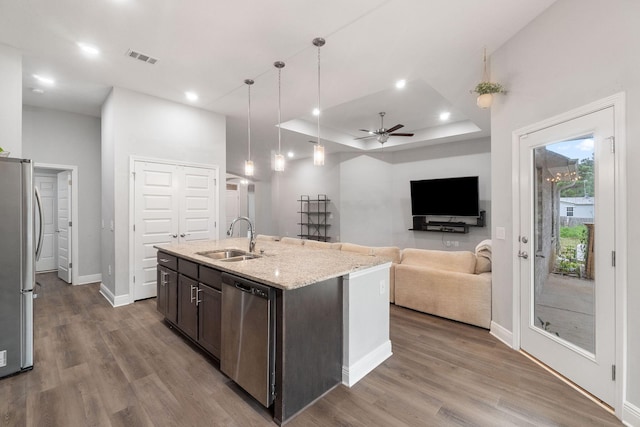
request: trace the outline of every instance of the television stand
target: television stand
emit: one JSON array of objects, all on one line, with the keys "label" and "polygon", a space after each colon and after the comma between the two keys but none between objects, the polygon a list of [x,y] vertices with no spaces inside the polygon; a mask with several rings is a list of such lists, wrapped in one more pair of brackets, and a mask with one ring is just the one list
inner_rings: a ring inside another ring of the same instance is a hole
[{"label": "television stand", "polygon": [[448,232],[453,233],[469,233],[471,227],[485,227],[485,221],[486,213],[483,209],[478,217],[474,217],[476,220],[476,224],[463,222],[441,221],[426,221],[426,216],[413,216],[413,228],[409,229],[412,231]]}]

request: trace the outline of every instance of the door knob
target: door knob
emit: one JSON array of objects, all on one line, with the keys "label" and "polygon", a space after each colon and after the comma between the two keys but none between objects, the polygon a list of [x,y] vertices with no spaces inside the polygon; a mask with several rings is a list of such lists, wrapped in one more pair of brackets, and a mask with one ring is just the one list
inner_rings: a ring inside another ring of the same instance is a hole
[{"label": "door knob", "polygon": [[177,234],[173,234],[171,235],[173,238],[177,238],[179,236]]},{"label": "door knob", "polygon": [[524,237],[524,235],[521,239],[522,243],[526,243],[524,244],[528,243],[528,241],[527,237]]},{"label": "door knob", "polygon": [[187,235],[185,233],[181,233],[180,236],[180,237],[184,237],[183,238]]},{"label": "door knob", "polygon": [[528,259],[528,253],[525,251],[519,251],[518,253],[518,257],[520,257],[524,259]]}]

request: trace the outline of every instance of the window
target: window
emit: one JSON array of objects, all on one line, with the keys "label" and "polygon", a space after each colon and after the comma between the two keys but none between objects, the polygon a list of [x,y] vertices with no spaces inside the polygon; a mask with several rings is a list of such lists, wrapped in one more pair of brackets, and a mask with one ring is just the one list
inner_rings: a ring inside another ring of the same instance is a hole
[{"label": "window", "polygon": [[573,217],[574,215],[574,207],[567,207],[566,210],[566,216],[569,217]]}]

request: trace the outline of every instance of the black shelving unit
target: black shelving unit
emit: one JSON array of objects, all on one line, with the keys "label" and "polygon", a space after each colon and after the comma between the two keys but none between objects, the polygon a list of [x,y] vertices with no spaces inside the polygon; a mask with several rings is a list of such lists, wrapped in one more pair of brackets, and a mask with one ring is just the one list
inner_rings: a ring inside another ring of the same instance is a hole
[{"label": "black shelving unit", "polygon": [[297,235],[302,239],[322,241],[328,242],[330,239],[327,232],[330,225],[328,221],[329,212],[328,207],[330,201],[325,194],[318,194],[317,199],[312,199],[307,195],[302,195],[298,201],[300,204],[300,209],[298,212],[300,215],[300,221],[298,224],[300,227],[300,234]]}]

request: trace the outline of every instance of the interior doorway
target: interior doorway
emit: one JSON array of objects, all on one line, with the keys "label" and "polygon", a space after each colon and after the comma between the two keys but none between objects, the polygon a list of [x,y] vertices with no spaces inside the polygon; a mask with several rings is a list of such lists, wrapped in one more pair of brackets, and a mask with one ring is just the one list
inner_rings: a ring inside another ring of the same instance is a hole
[{"label": "interior doorway", "polygon": [[78,282],[77,268],[78,264],[78,236],[76,232],[78,223],[77,166],[67,165],[34,163],[34,184],[40,191],[43,207],[43,225],[38,222],[40,218],[36,217],[36,234],[38,234],[41,226],[43,226],[43,237],[42,250],[40,258],[36,263],[36,272],[57,271],[59,277],[67,283],[74,284]]},{"label": "interior doorway", "polygon": [[621,388],[623,336],[622,297],[626,283],[624,274],[626,226],[624,204],[625,187],[623,165],[624,142],[619,138],[622,115],[617,108],[620,97],[613,97],[515,132],[514,174],[519,178],[514,195],[514,235],[518,238],[514,277],[514,346],[531,355],[592,395],[595,399],[615,408],[621,408]]}]

